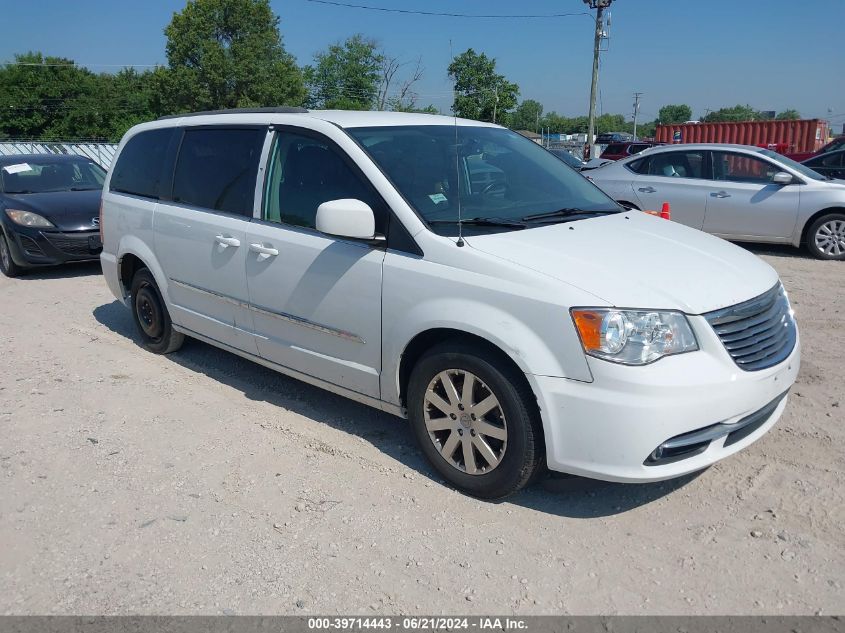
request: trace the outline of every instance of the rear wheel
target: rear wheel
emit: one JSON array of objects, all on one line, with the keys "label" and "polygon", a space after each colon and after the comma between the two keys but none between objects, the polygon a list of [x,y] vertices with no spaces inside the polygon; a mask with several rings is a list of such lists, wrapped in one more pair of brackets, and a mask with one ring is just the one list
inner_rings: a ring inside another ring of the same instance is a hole
[{"label": "rear wheel", "polygon": [[24,268],[16,264],[12,259],[10,249],[5,236],[0,231],[0,271],[2,271],[4,275],[11,278],[19,276],[24,270]]},{"label": "rear wheel", "polygon": [[541,427],[533,395],[518,372],[503,364],[497,356],[482,348],[463,344],[444,343],[424,354],[412,371],[408,388],[409,417],[421,449],[436,470],[454,486],[464,492],[482,498],[493,499],[505,497],[524,487],[541,468],[545,454]]},{"label": "rear wheel", "polygon": [[811,254],[819,259],[840,260],[845,260],[845,214],[839,213],[831,213],[823,216],[814,221],[807,233],[806,245]]},{"label": "rear wheel", "polygon": [[140,268],[134,275],[131,288],[132,310],[133,317],[142,339],[143,346],[150,351],[159,354],[165,354],[175,351],[181,347],[184,341],[184,335],[173,329],[171,319],[152,275],[148,269]]}]

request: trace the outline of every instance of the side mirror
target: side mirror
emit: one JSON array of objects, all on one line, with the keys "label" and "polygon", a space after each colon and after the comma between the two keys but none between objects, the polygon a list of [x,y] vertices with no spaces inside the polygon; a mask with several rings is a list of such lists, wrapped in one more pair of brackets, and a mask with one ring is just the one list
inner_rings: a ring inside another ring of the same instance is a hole
[{"label": "side mirror", "polygon": [[785,185],[792,184],[794,180],[792,175],[786,172],[781,171],[774,174],[772,178],[772,183],[781,185]]},{"label": "side mirror", "polygon": [[375,220],[373,211],[369,205],[357,199],[339,199],[322,203],[317,209],[316,220],[316,229],[325,234],[338,237],[361,240],[377,240],[375,233]]}]

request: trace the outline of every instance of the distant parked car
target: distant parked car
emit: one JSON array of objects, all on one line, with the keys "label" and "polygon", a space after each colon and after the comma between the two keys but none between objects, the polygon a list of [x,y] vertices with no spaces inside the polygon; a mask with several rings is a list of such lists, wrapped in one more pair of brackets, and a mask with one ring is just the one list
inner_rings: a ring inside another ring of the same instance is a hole
[{"label": "distant parked car", "polygon": [[622,159],[639,153],[648,148],[656,146],[663,145],[663,143],[644,141],[612,143],[607,146],[600,156],[600,158],[613,161]]},{"label": "distant parked car", "polygon": [[579,171],[585,169],[586,163],[565,149],[551,148],[548,151],[571,167]]},{"label": "distant parked car", "polygon": [[845,184],[830,180],[810,168],[769,150],[750,146],[715,144],[685,144],[653,148],[642,155],[616,162],[590,172],[590,178],[624,207],[636,209],[659,209],[663,202],[671,203],[672,219],[687,225],[730,240],[805,245],[811,254],[822,259],[845,260]]},{"label": "distant parked car", "polygon": [[57,155],[17,155],[0,157],[0,269],[7,277],[14,277],[31,268],[68,262],[97,259],[101,251],[98,214],[102,188],[106,173],[98,164],[84,157]]},{"label": "distant parked car", "polygon": [[803,161],[804,165],[823,175],[827,176],[834,179],[845,179],[845,149],[841,149],[816,156],[807,160]]},{"label": "distant parked car", "polygon": [[629,142],[634,140],[632,134],[620,132],[612,132],[610,133],[604,133],[597,135],[595,143],[601,145],[606,145],[612,143]]},{"label": "distant parked car", "polygon": [[842,149],[845,149],[845,136],[841,136],[834,139],[824,146],[817,152],[791,153],[786,153],[787,157],[799,162],[807,161],[811,158]]}]

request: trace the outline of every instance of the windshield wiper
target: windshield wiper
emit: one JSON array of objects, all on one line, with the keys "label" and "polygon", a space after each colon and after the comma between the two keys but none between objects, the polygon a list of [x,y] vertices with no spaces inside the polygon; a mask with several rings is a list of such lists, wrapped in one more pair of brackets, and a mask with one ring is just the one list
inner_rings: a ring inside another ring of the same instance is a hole
[{"label": "windshield wiper", "polygon": [[68,190],[73,191],[83,191],[98,190],[101,188],[99,187],[72,187]]},{"label": "windshield wiper", "polygon": [[521,221],[528,222],[542,219],[564,217],[576,215],[610,214],[618,212],[614,210],[587,210],[576,208],[565,208],[554,211],[530,215],[523,217]]},{"label": "windshield wiper", "polygon": [[19,190],[17,191],[6,191],[3,193],[10,194],[30,194],[34,192],[30,190]]},{"label": "windshield wiper", "polygon": [[521,221],[502,218],[491,218],[475,217],[477,218],[463,219],[459,221],[457,219],[451,220],[429,220],[428,224],[456,224],[478,226],[498,226],[522,229],[527,228],[525,224]]}]

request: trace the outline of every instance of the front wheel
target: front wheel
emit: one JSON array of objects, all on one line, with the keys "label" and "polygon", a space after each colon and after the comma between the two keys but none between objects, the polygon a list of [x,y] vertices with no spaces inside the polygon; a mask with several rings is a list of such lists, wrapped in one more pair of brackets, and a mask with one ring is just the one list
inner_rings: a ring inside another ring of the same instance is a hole
[{"label": "front wheel", "polygon": [[535,400],[522,376],[516,370],[504,365],[498,357],[479,347],[446,342],[424,354],[412,371],[408,388],[408,408],[410,421],[421,449],[435,469],[450,483],[462,491],[481,498],[494,499],[505,497],[523,488],[540,469],[544,461],[544,443]]},{"label": "front wheel", "polygon": [[24,270],[21,266],[17,265],[12,258],[9,246],[4,235],[0,231],[0,271],[6,276],[12,278],[19,276]]},{"label": "front wheel", "polygon": [[143,346],[151,352],[159,354],[166,354],[177,350],[182,346],[185,336],[173,329],[171,319],[162,299],[154,278],[148,269],[142,268],[135,273],[132,283],[131,292],[133,318],[141,336]]},{"label": "front wheel", "polygon": [[806,245],[810,253],[819,259],[838,260],[845,260],[845,214],[839,213],[832,213],[823,216],[814,221],[808,230],[807,235]]}]

